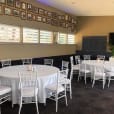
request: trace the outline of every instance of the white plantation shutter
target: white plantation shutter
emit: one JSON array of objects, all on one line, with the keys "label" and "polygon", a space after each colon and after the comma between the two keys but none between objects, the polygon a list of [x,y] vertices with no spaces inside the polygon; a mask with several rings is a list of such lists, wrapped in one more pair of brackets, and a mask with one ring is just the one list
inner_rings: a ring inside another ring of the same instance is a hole
[{"label": "white plantation shutter", "polygon": [[23,28],[23,43],[38,43],[39,41],[39,31],[36,29],[27,28]]},{"label": "white plantation shutter", "polygon": [[40,30],[40,43],[53,43],[53,32],[51,31]]},{"label": "white plantation shutter", "polygon": [[60,44],[67,44],[67,34],[63,33],[59,33],[58,37],[58,41],[56,41]]},{"label": "white plantation shutter", "polygon": [[76,43],[75,40],[75,35],[71,34],[68,34],[68,44],[75,44]]}]

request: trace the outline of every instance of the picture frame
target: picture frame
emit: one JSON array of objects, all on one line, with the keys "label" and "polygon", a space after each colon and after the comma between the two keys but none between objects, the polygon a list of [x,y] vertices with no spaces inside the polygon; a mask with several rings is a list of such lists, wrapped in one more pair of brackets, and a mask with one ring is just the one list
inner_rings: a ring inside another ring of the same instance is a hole
[{"label": "picture frame", "polygon": [[47,12],[47,16],[50,17],[52,17],[52,13],[51,12]]},{"label": "picture frame", "polygon": [[44,15],[44,9],[39,8],[38,11],[38,12],[40,15]]},{"label": "picture frame", "polygon": [[39,14],[38,13],[38,8],[33,6],[32,8],[32,12],[35,13]]},{"label": "picture frame", "polygon": [[12,6],[13,8],[14,4],[14,0],[7,0],[7,5]]},{"label": "picture frame", "polygon": [[4,13],[3,12],[3,9],[1,4],[0,6],[0,14]]},{"label": "picture frame", "polygon": [[40,16],[36,16],[36,21],[41,22],[42,22],[42,17]]},{"label": "picture frame", "polygon": [[4,7],[4,14],[7,15],[12,15],[12,9],[9,7]]},{"label": "picture frame", "polygon": [[51,24],[54,26],[58,26],[58,20],[56,19],[52,19]]},{"label": "picture frame", "polygon": [[21,4],[20,0],[16,0],[15,3],[15,7],[17,8],[21,8]]},{"label": "picture frame", "polygon": [[47,24],[51,24],[51,18],[47,18],[46,21]]},{"label": "picture frame", "polygon": [[48,11],[46,10],[44,10],[44,15],[47,16],[48,15]]},{"label": "picture frame", "polygon": [[52,12],[52,18],[57,19],[58,17],[57,13],[56,12]]},{"label": "picture frame", "polygon": [[27,20],[31,20],[32,22],[33,17],[31,13],[27,13]]},{"label": "picture frame", "polygon": [[44,17],[42,17],[42,22],[45,23],[46,23],[46,18]]},{"label": "picture frame", "polygon": [[26,10],[27,6],[28,5],[24,2],[21,2],[21,8],[24,10]]},{"label": "picture frame", "polygon": [[0,3],[5,4],[6,2],[6,0],[0,0]]},{"label": "picture frame", "polygon": [[35,21],[36,19],[36,15],[33,14],[32,16],[32,20]]},{"label": "picture frame", "polygon": [[20,13],[20,18],[24,20],[26,20],[27,19],[26,12],[22,11]]},{"label": "picture frame", "polygon": [[16,9],[13,9],[12,12],[13,15],[17,17],[21,16],[20,15],[20,11]]},{"label": "picture frame", "polygon": [[27,10],[32,11],[32,4],[27,3]]}]

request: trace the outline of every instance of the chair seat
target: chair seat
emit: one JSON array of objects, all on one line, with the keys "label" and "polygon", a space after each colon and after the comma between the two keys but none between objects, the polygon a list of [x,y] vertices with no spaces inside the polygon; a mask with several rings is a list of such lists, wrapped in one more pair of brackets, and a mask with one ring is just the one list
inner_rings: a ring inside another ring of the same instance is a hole
[{"label": "chair seat", "polygon": [[3,95],[8,93],[11,92],[11,88],[6,86],[0,86],[0,95]]},{"label": "chair seat", "polygon": [[[56,92],[56,90],[58,94],[59,93],[65,90],[65,88],[60,84],[58,85],[58,89],[56,84],[53,84],[46,87],[46,88],[54,92]],[[57,90],[58,90],[59,91],[57,91]]]},{"label": "chair seat", "polygon": [[75,65],[73,65],[73,70],[79,70],[80,66],[79,68],[79,64]]},{"label": "chair seat", "polygon": [[23,95],[21,96],[26,97],[33,97],[38,94],[38,88],[31,87],[27,87],[22,89],[22,93]]},{"label": "chair seat", "polygon": [[79,71],[85,73],[90,73],[92,71],[83,69]]}]

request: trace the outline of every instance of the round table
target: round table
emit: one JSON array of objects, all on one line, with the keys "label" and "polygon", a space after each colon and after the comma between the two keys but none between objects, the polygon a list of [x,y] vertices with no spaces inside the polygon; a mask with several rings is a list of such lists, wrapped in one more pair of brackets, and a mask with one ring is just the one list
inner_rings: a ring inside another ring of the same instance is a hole
[{"label": "round table", "polygon": [[55,77],[57,77],[57,73],[59,70],[59,69],[53,66],[42,65],[38,65],[34,64],[32,66],[30,65],[21,65],[11,66],[5,67],[0,69],[0,76],[1,84],[3,85],[7,85],[12,87],[12,100],[13,104],[18,104],[18,100],[19,102],[18,98],[19,98],[18,94],[18,90],[19,78],[18,73],[22,71],[29,71],[31,67],[34,70],[36,70],[38,74],[38,85],[39,83],[38,88],[39,86],[38,101],[41,103],[46,103],[46,98],[48,97],[45,89],[46,86],[55,82],[57,78]]}]

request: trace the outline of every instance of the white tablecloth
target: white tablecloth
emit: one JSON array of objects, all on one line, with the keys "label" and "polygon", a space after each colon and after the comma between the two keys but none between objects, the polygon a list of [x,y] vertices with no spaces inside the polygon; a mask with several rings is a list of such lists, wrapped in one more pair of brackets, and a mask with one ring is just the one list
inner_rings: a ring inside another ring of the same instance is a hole
[{"label": "white tablecloth", "polygon": [[[18,87],[19,79],[18,72],[21,71],[28,70],[28,65],[17,65],[15,66],[11,66],[5,67],[0,69],[0,76],[1,84],[3,85],[7,85],[12,87],[12,100],[13,104],[18,104],[18,100],[19,102],[18,97],[19,99],[18,92]],[[41,65],[32,65],[35,70],[37,70],[38,74],[38,78],[39,90],[38,99],[40,103],[46,103],[47,94],[45,88],[48,85],[55,82],[56,80],[57,72],[59,69],[55,67],[51,66]]]}]

